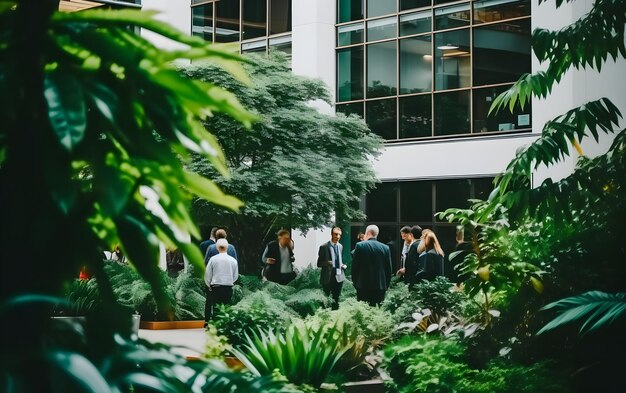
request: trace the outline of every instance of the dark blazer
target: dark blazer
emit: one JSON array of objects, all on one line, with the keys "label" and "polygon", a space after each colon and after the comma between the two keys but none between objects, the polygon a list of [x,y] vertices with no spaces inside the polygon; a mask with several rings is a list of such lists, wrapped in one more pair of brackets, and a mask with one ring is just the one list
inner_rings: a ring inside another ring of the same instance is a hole
[{"label": "dark blazer", "polygon": [[415,275],[415,279],[418,280],[423,279],[431,281],[433,280],[438,276],[444,276],[444,257],[438,254],[432,249],[428,251],[423,253],[419,256],[418,263],[418,270]]},{"label": "dark blazer", "polygon": [[[201,252],[205,257],[207,251],[210,246],[211,245],[215,244],[215,241],[211,239],[206,239],[208,240],[202,241],[200,244],[200,248]],[[205,266],[207,263],[208,262],[205,262]]]},{"label": "dark blazer", "polygon": [[[208,262],[211,257],[219,254],[219,252],[216,245],[212,244],[207,249],[204,261],[206,266]],[[235,247],[231,244],[228,244],[227,253],[228,255],[232,257],[236,260],[238,260],[238,259]]]},{"label": "dark blazer", "polygon": [[392,273],[392,266],[390,250],[388,246],[378,241],[374,237],[368,240],[357,243],[355,247],[352,263],[352,277],[355,288],[364,289],[373,289],[386,290],[390,284]]},{"label": "dark blazer", "polygon": [[415,281],[415,276],[418,270],[418,264],[419,254],[417,250],[420,243],[419,239],[418,241],[413,242],[410,247],[406,255],[404,268],[405,266],[404,281],[410,283]]},{"label": "dark blazer", "polygon": [[[265,267],[263,273],[266,278],[271,281],[277,281],[280,276],[281,263],[280,248],[278,241],[272,241],[267,244],[267,253],[266,258],[272,258],[277,262],[273,264],[267,264],[263,261]],[[288,248],[291,261],[293,264],[294,258],[293,248]]]},{"label": "dark blazer", "polygon": [[[344,281],[343,268],[340,277],[336,277],[336,273],[335,268],[332,262],[333,259],[332,254],[331,241],[325,243],[319,247],[318,255],[317,266],[322,268],[320,275],[320,282],[322,285],[326,285],[334,279],[338,282]],[[343,245],[338,242],[339,260],[341,265],[343,265],[342,255],[343,249]]]}]

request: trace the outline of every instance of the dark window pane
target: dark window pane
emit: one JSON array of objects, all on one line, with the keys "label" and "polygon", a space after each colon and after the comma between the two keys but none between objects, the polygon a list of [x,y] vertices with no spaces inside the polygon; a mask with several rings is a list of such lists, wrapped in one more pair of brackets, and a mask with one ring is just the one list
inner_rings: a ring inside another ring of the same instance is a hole
[{"label": "dark window pane", "polygon": [[396,61],[397,55],[397,49],[396,41],[392,41],[368,45],[367,52],[368,60],[367,58],[368,75],[367,98],[395,95],[397,91],[396,78],[396,73],[397,65]]},{"label": "dark window pane", "polygon": [[363,98],[364,83],[363,72],[363,47],[354,47],[337,51],[337,79],[338,101],[348,101]]},{"label": "dark window pane", "polygon": [[392,140],[397,139],[396,128],[396,98],[371,101],[366,102],[366,106],[367,122],[372,132],[373,132],[388,140]]},{"label": "dark window pane", "polygon": [[336,105],[336,112],[345,114],[347,116],[353,114],[355,114],[362,118],[364,118],[363,103],[361,102],[357,102],[359,103],[341,104]]},{"label": "dark window pane", "polygon": [[366,196],[366,213],[368,221],[381,222],[393,222],[397,221],[397,183],[381,183]]},{"label": "dark window pane", "polygon": [[213,38],[213,3],[209,4],[192,8],[192,31],[193,35],[198,36],[204,39],[209,42],[212,42]]},{"label": "dark window pane", "polygon": [[397,35],[396,27],[397,25],[397,18],[395,17],[379,19],[367,22],[367,35],[368,33],[367,40],[370,41],[374,41],[386,39],[391,38],[395,38]]},{"label": "dark window pane", "polygon": [[448,3],[453,2],[459,1],[457,0],[433,0],[433,4],[436,5]]},{"label": "dark window pane", "polygon": [[434,10],[435,18],[435,30],[440,30],[460,27],[469,26],[471,17],[470,14],[470,4],[459,4],[454,6],[438,8]]},{"label": "dark window pane", "polygon": [[426,7],[431,5],[431,0],[400,0],[400,11],[416,8],[422,7]]},{"label": "dark window pane", "polygon": [[395,13],[396,11],[397,0],[367,0],[367,13],[369,18],[379,16]]},{"label": "dark window pane", "polygon": [[215,3],[216,9],[216,25],[215,42],[234,42],[239,41],[239,32],[240,28],[239,19],[240,18],[239,11],[239,1],[219,1]]},{"label": "dark window pane", "polygon": [[431,36],[429,35],[408,38],[400,40],[400,94],[405,94],[431,91],[432,87],[432,67]]},{"label": "dark window pane", "polygon": [[495,24],[474,28],[474,85],[492,84],[517,81],[520,75],[531,71],[530,19],[521,20]]},{"label": "dark window pane", "polygon": [[470,132],[470,91],[456,91],[446,93],[434,94],[434,107],[435,129],[435,136],[461,134]]},{"label": "dark window pane", "polygon": [[492,177],[488,177],[482,178],[473,179],[472,182],[474,185],[474,194],[473,198],[476,199],[487,200],[490,194],[494,188],[493,182],[494,178]]},{"label": "dark window pane", "polygon": [[423,11],[414,13],[400,15],[400,36],[404,36],[429,32],[431,31],[431,11]]},{"label": "dark window pane", "polygon": [[400,97],[400,139],[419,137],[427,137],[432,136],[431,94],[405,97]]},{"label": "dark window pane", "polygon": [[437,34],[435,36],[435,90],[445,90],[465,87],[469,87],[471,78],[470,69],[470,29],[463,29]]},{"label": "dark window pane", "polygon": [[350,21],[363,19],[364,14],[363,5],[363,0],[338,0],[337,8],[338,23],[348,22]]},{"label": "dark window pane", "polygon": [[364,41],[364,27],[363,22],[347,25],[337,27],[337,38],[338,46],[343,46],[361,43]]},{"label": "dark window pane", "polygon": [[418,222],[430,222],[433,220],[432,209],[432,183],[428,181],[420,181],[416,182],[404,182],[400,183],[400,220],[410,222],[414,224]]},{"label": "dark window pane", "polygon": [[529,16],[531,12],[530,0],[486,0],[482,1],[474,1],[474,23],[476,24],[520,17]]},{"label": "dark window pane", "polygon": [[269,20],[270,26],[270,35],[292,31],[292,0],[270,0],[270,16]]},{"label": "dark window pane", "polygon": [[443,250],[446,257],[445,261],[444,270],[446,272],[446,276],[450,277],[451,271],[449,270],[451,266],[448,266],[448,257],[451,252],[453,252],[456,245],[456,226],[452,225],[443,225],[439,224],[433,228],[433,230]]},{"label": "dark window pane", "polygon": [[456,179],[452,180],[441,180],[435,182],[436,201],[435,206],[435,212],[442,212],[449,208],[468,208],[469,206],[467,200],[470,199],[470,179]]},{"label": "dark window pane", "polygon": [[243,0],[243,33],[242,40],[266,36],[266,0]]},{"label": "dark window pane", "polygon": [[511,86],[500,86],[500,87],[477,89],[473,90],[474,99],[473,103],[474,121],[473,132],[478,133],[492,131],[507,131],[519,129],[527,129],[531,128],[531,103],[528,101],[522,111],[518,103],[514,108],[513,114],[509,111],[508,107],[496,113],[492,112],[488,117],[489,110],[495,98],[501,93],[507,90]]},{"label": "dark window pane", "polygon": [[259,52],[263,53],[266,52],[266,40],[264,39],[262,40],[250,42],[242,43],[241,47],[242,49],[242,53],[252,53]]}]

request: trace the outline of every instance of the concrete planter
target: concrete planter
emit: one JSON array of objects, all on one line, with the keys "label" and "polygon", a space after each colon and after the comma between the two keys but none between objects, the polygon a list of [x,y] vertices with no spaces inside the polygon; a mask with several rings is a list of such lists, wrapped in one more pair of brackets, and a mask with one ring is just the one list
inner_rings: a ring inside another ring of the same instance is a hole
[{"label": "concrete planter", "polygon": [[348,382],[341,385],[346,393],[384,393],[387,391],[385,387],[383,379],[373,379],[371,380],[362,381],[354,382]]}]

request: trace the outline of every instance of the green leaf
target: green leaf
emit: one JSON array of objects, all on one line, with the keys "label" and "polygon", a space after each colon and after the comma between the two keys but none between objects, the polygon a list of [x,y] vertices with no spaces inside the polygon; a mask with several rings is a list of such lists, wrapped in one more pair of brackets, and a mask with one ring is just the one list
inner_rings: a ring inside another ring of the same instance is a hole
[{"label": "green leaf", "polygon": [[66,150],[71,151],[81,142],[84,136],[86,128],[86,109],[82,85],[78,81],[71,73],[58,70],[47,73],[44,80],[44,94],[47,104],[50,123],[60,143]]},{"label": "green leaf", "polygon": [[60,351],[51,351],[47,353],[47,358],[54,367],[54,372],[64,374],[72,379],[84,389],[84,391],[96,393],[105,393],[112,392],[107,382],[94,365],[88,359],[81,355],[76,353]]},{"label": "green leaf", "polygon": [[212,181],[194,173],[186,172],[184,174],[184,185],[188,187],[191,192],[200,197],[208,201],[228,208],[236,211],[243,206],[243,203],[238,199],[232,196],[224,194],[220,188]]}]

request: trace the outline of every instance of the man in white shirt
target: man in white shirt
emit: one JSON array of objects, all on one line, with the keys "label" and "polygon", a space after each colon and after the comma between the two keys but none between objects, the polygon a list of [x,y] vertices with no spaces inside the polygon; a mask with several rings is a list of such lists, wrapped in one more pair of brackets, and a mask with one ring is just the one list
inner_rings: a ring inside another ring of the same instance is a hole
[{"label": "man in white shirt", "polygon": [[238,278],[238,271],[237,260],[227,254],[228,248],[228,243],[226,239],[218,239],[216,243],[218,254],[210,258],[207,264],[205,272],[205,283],[207,299],[205,309],[205,320],[207,321],[212,318],[214,306],[218,304],[230,304],[232,299],[233,287]]}]

